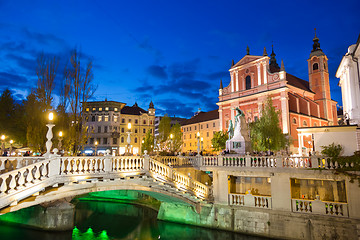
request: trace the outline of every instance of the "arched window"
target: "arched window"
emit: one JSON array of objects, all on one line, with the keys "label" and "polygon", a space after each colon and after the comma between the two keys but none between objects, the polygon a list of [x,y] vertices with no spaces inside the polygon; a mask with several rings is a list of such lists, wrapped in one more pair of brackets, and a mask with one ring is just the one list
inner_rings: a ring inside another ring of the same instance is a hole
[{"label": "arched window", "polygon": [[316,121],[313,125],[315,128],[317,125]]},{"label": "arched window", "polygon": [[319,66],[318,67],[318,63],[314,63],[313,66],[313,70],[318,70]]},{"label": "arched window", "polygon": [[248,74],[248,77],[247,75],[245,80],[246,82],[245,81],[246,86],[246,90],[250,89],[251,87],[251,78]]},{"label": "arched window", "polygon": [[293,118],[292,122],[293,124],[297,124],[297,122],[296,118]]},{"label": "arched window", "polygon": [[121,143],[124,143],[124,137],[121,137]]},{"label": "arched window", "polygon": [[307,121],[304,120],[303,122],[303,126],[307,126]]},{"label": "arched window", "polygon": [[134,142],[137,143],[137,138],[136,139],[135,137]]}]

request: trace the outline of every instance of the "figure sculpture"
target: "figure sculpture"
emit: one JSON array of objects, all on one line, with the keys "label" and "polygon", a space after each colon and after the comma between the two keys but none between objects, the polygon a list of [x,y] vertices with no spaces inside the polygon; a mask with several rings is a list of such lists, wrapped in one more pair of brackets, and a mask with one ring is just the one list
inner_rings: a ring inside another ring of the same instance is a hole
[{"label": "figure sculpture", "polygon": [[230,120],[229,125],[228,132],[227,130],[228,134],[229,138],[228,137],[229,140],[233,138],[234,132],[234,128],[232,122],[232,120]]}]

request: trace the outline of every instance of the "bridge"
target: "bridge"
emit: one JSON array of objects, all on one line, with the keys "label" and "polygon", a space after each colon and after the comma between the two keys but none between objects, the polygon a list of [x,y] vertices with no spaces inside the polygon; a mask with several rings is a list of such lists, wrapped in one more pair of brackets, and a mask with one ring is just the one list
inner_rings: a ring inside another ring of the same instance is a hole
[{"label": "bridge", "polygon": [[157,192],[171,197],[173,201],[178,200],[196,206],[200,202],[209,198],[209,186],[201,183],[167,165],[161,163],[147,156],[141,157],[132,156],[122,157],[107,156],[101,157],[62,157],[53,155],[48,158],[34,158],[30,157],[12,158],[0,158],[0,209],[2,213],[13,211],[51,201],[83,194],[96,191],[102,191],[124,189],[130,189],[148,192]]},{"label": "bridge", "polygon": [[[359,175],[359,163],[342,163],[320,156],[303,157],[281,156],[222,155],[216,156],[193,156],[151,157],[146,155],[141,157],[130,156],[63,157],[52,155],[47,158],[24,157],[20,158],[0,158],[0,213],[6,213],[44,203],[97,191],[120,190],[136,190],[152,196],[162,196],[158,219],[228,230],[261,235],[266,237],[304,239],[354,239],[360,236],[360,206],[357,201],[360,197],[360,188],[357,180]],[[195,178],[180,172],[180,168],[195,169],[206,171],[213,179],[212,184],[207,185],[195,180]]]}]

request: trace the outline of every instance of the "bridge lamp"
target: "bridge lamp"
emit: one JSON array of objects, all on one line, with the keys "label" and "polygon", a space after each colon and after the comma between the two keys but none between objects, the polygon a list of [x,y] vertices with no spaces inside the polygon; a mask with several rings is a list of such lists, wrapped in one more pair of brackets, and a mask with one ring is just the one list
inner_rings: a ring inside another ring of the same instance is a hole
[{"label": "bridge lamp", "polygon": [[52,122],[54,118],[54,114],[53,112],[49,112],[48,117],[49,123],[45,125],[48,127],[48,131],[46,135],[47,140],[46,144],[46,148],[47,150],[44,156],[49,158],[52,145],[52,141],[51,141],[53,137],[52,128],[56,125],[50,122]]},{"label": "bridge lamp", "polygon": [[197,141],[198,139],[197,146],[197,156],[200,156],[200,132],[197,132]]},{"label": "bridge lamp", "polygon": [[98,141],[95,141],[95,157],[97,155],[97,151]]},{"label": "bridge lamp", "polygon": [[130,131],[132,126],[131,123],[128,123],[127,127]]},{"label": "bridge lamp", "polygon": [[130,145],[131,141],[131,135],[130,137],[131,131],[131,123],[129,122],[127,126],[128,130],[127,134],[128,134],[127,140],[128,152],[128,153],[132,152],[130,151],[131,147]]},{"label": "bridge lamp", "polygon": [[58,145],[59,153],[61,151],[62,143],[63,132],[61,130],[58,134],[59,136],[59,141]]}]

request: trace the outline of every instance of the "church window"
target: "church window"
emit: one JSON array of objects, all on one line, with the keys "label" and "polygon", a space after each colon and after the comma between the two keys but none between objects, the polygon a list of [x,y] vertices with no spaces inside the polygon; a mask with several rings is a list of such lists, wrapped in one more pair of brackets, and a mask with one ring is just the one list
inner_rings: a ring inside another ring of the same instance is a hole
[{"label": "church window", "polygon": [[292,122],[293,124],[297,124],[297,122],[296,118],[293,118]]},{"label": "church window", "polygon": [[304,120],[303,122],[303,126],[307,126],[307,121]]},{"label": "church window", "polygon": [[246,76],[245,81],[246,86],[246,90],[250,89],[251,87],[251,78],[248,74],[248,76]]},{"label": "church window", "polygon": [[318,70],[319,66],[318,67],[318,63],[314,63],[313,66],[313,70]]}]

